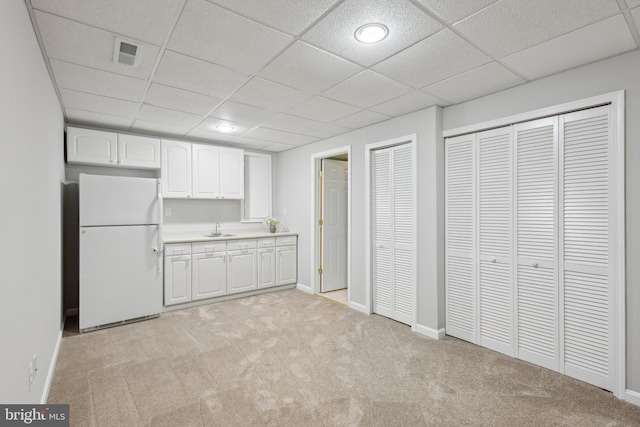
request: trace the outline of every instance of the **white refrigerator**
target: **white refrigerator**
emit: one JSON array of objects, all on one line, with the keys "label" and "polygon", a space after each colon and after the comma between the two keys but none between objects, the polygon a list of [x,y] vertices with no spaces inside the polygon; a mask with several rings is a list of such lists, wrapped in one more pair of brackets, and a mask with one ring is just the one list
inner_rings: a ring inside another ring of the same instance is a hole
[{"label": "white refrigerator", "polygon": [[162,227],[161,222],[162,202],[159,179],[80,174],[79,181],[79,270],[80,275],[79,292],[79,330],[83,331],[160,314],[162,310],[163,291],[162,270]]}]

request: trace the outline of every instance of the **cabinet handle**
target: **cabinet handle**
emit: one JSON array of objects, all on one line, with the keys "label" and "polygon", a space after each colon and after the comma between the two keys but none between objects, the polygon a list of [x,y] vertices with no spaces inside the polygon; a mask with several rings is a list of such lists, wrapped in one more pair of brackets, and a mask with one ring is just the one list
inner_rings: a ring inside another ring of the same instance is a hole
[{"label": "cabinet handle", "polygon": [[223,262],[227,263],[226,262],[226,255],[223,255],[222,258],[223,258]]},{"label": "cabinet handle", "polygon": [[121,164],[123,162],[119,160],[118,159],[117,164]]},{"label": "cabinet handle", "polygon": [[109,159],[109,163],[114,163],[114,160],[113,159]]}]

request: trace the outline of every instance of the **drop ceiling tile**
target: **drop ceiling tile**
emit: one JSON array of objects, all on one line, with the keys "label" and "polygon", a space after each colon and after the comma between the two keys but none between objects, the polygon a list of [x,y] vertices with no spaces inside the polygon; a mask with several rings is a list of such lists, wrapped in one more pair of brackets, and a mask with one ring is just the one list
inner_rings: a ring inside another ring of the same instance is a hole
[{"label": "drop ceiling tile", "polygon": [[352,129],[357,129],[379,122],[389,119],[391,117],[372,111],[364,110],[342,119],[336,121],[335,124]]},{"label": "drop ceiling tile", "polygon": [[117,130],[128,130],[133,120],[129,118],[109,115],[102,113],[91,112],[69,108],[65,108],[67,119],[70,124],[77,124],[89,126],[99,127]]},{"label": "drop ceiling tile", "polygon": [[635,8],[630,11],[635,24],[637,29],[640,30],[640,7],[636,8]]},{"label": "drop ceiling tile", "polygon": [[35,11],[36,20],[41,33],[47,55],[51,58],[138,78],[148,80],[158,55],[159,47],[147,43],[139,53],[141,59],[138,68],[113,62],[115,34],[43,12]]},{"label": "drop ceiling tile", "polygon": [[[238,136],[243,134],[252,128],[253,126],[249,127],[240,123],[227,120],[218,119],[214,118],[208,118],[198,125],[198,128],[209,132],[218,133],[223,135]],[[221,125],[229,125],[233,127],[233,130],[227,132],[223,132],[216,129],[216,127]]]},{"label": "drop ceiling tile", "polygon": [[417,90],[414,91],[371,108],[370,110],[389,116],[395,117],[426,108],[434,105],[445,106],[450,103]]},{"label": "drop ceiling tile", "polygon": [[365,70],[355,76],[324,92],[323,96],[362,108],[368,108],[404,94],[412,91],[409,87],[369,70]]},{"label": "drop ceiling tile", "polygon": [[302,42],[298,41],[281,54],[263,70],[258,74],[266,79],[288,85],[310,93],[319,93],[352,76],[361,71],[362,67],[356,65],[327,52]]},{"label": "drop ceiling tile", "polygon": [[59,87],[84,92],[137,102],[141,101],[146,88],[147,82],[143,80],[73,64],[52,59],[50,62],[56,82]]},{"label": "drop ceiling tile", "polygon": [[185,137],[185,139],[190,140],[209,142],[217,142],[215,141],[224,142],[230,141],[232,138],[233,140],[233,135],[225,134],[214,132],[207,131],[199,128],[197,128],[190,131]]},{"label": "drop ceiling tile", "polygon": [[231,98],[232,100],[258,107],[277,112],[290,109],[299,104],[310,96],[299,90],[270,81],[255,77],[235,93]]},{"label": "drop ceiling tile", "polygon": [[416,88],[420,88],[463,72],[491,61],[489,57],[450,30],[446,29],[393,56],[374,67],[375,70],[387,76]]},{"label": "drop ceiling tile", "polygon": [[272,145],[272,143],[242,136],[234,139],[230,141],[234,144],[237,144],[246,149],[260,150],[269,145]]},{"label": "drop ceiling tile", "polygon": [[626,0],[627,7],[630,9],[636,6],[640,6],[640,0]]},{"label": "drop ceiling tile", "polygon": [[181,0],[111,0],[107,1],[101,0],[31,0],[33,8],[43,10],[64,17],[138,40],[161,45],[171,27],[173,20],[181,5]]},{"label": "drop ceiling tile", "polygon": [[502,0],[486,8],[464,20],[454,25],[454,28],[470,39],[483,50],[496,58],[503,57],[613,15],[620,11],[616,1],[608,0],[589,0],[587,8],[583,0],[538,0],[534,1],[526,0]]},{"label": "drop ceiling tile", "polygon": [[325,98],[317,96],[306,101],[289,111],[290,114],[309,119],[325,122],[331,122],[355,113],[360,110],[359,108]]},{"label": "drop ceiling tile", "polygon": [[422,90],[440,98],[445,99],[454,103],[458,103],[509,88],[524,83],[523,80],[496,62],[490,63],[427,87]]},{"label": "drop ceiling tile", "polygon": [[[165,51],[163,58],[157,71],[154,80],[155,82],[215,97],[225,98],[238,88],[247,80],[248,76],[242,73],[208,62],[174,52],[170,51]],[[184,71],[189,69],[189,73]]]},{"label": "drop ceiling tile", "polygon": [[143,120],[136,120],[132,127],[132,131],[136,131],[150,135],[157,136],[164,136],[172,138],[180,138],[186,134],[190,129],[163,123],[151,122]]},{"label": "drop ceiling tile", "polygon": [[619,14],[615,16],[535,46],[504,58],[504,63],[527,78],[531,80],[595,61],[636,48],[634,39],[627,25],[623,15]]},{"label": "drop ceiling tile", "polygon": [[294,145],[299,146],[308,144],[320,140],[320,138],[312,137],[305,135],[295,134],[291,134],[285,138],[282,142],[290,145]]},{"label": "drop ceiling tile", "polygon": [[211,111],[215,106],[222,102],[221,98],[212,97],[198,93],[176,88],[155,83],[152,83],[145,98],[145,103],[160,107],[172,109],[201,115],[205,115]]},{"label": "drop ceiling tile", "polygon": [[70,108],[76,110],[82,110],[90,112],[99,113],[116,116],[125,117],[132,119],[138,110],[139,103],[112,98],[93,94],[64,89],[60,89],[60,93],[65,108]]},{"label": "drop ceiling tile", "polygon": [[499,0],[461,0],[453,1],[431,0],[418,0],[430,10],[437,15],[450,24],[452,24],[462,19],[471,15],[497,1]]},{"label": "drop ceiling tile", "polygon": [[289,36],[203,0],[189,0],[171,37],[168,48],[180,52],[237,70],[248,73],[253,73],[261,68],[293,39]]},{"label": "drop ceiling tile", "polygon": [[[383,1],[365,0],[346,0],[302,36],[303,40],[321,48],[330,51],[359,64],[368,67],[428,36],[442,28],[441,24],[421,9],[406,0],[387,0]],[[389,30],[388,36],[380,42],[375,44],[366,44],[358,42],[354,36],[355,31],[361,26],[372,22],[381,23],[387,26]]]},{"label": "drop ceiling tile", "polygon": [[276,144],[269,145],[263,148],[264,150],[269,151],[276,152],[280,152],[296,148],[296,146],[280,143],[274,143]]},{"label": "drop ceiling tile", "polygon": [[290,132],[286,132],[278,130],[261,127],[258,127],[248,132],[243,136],[264,141],[273,142],[282,142],[293,136]]},{"label": "drop ceiling tile", "polygon": [[348,129],[335,125],[320,122],[286,114],[281,114],[264,123],[262,126],[268,128],[320,138],[327,138],[334,135],[348,131]]},{"label": "drop ceiling tile", "polygon": [[143,104],[136,118],[140,120],[151,122],[161,123],[182,128],[190,129],[203,119],[203,115],[197,115],[180,111],[167,109],[154,106],[147,104]]},{"label": "drop ceiling tile", "polygon": [[226,101],[210,114],[211,117],[240,123],[245,126],[253,126],[258,125],[276,116],[278,113],[257,107],[232,101]]},{"label": "drop ceiling tile", "polygon": [[[266,1],[244,0],[208,0],[212,2],[249,18],[290,34],[298,34],[311,24],[339,0],[272,0]],[[286,13],[282,12],[286,9]]]}]

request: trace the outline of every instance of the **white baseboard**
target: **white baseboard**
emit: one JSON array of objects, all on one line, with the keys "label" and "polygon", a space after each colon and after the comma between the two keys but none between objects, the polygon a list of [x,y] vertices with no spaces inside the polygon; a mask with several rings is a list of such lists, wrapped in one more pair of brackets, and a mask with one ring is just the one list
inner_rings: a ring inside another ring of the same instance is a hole
[{"label": "white baseboard", "polygon": [[311,288],[312,287],[299,283],[297,283],[296,288],[306,293],[312,294],[314,293]]},{"label": "white baseboard", "polygon": [[64,329],[64,321],[63,321],[60,328],[57,341],[52,357],[49,368],[47,377],[44,385],[43,392],[41,397],[40,404],[46,404],[47,402],[50,389],[55,371],[57,361],[59,352],[61,346],[63,333]]},{"label": "white baseboard", "polygon": [[640,393],[635,391],[630,390],[626,390],[625,395],[625,401],[626,401],[637,406],[640,406]]},{"label": "white baseboard", "polygon": [[412,327],[412,330],[417,333],[421,334],[433,339],[439,340],[445,337],[445,329],[443,328],[436,330],[420,324],[416,324],[416,325]]},{"label": "white baseboard", "polygon": [[367,310],[366,306],[352,301],[348,302],[348,307],[355,310],[365,314],[370,315],[371,313]]}]

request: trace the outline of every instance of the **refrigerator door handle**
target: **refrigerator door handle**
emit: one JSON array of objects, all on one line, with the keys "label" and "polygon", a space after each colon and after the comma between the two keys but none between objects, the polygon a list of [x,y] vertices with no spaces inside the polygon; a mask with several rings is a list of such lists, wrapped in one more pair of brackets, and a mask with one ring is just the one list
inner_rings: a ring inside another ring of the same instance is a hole
[{"label": "refrigerator door handle", "polygon": [[163,259],[163,254],[164,250],[163,243],[163,201],[162,192],[161,181],[159,178],[157,181],[157,192],[159,212],[158,219],[158,244],[157,248],[154,248],[154,252],[157,252],[157,273],[162,275]]}]

